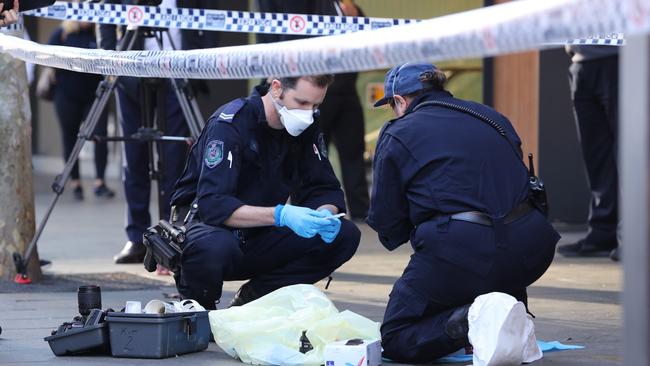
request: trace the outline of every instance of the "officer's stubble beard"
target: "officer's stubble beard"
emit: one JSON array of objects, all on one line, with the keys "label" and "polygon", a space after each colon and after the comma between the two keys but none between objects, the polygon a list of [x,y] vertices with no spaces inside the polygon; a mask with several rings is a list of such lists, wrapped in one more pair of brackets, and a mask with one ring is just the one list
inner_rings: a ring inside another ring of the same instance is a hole
[{"label": "officer's stubble beard", "polygon": [[282,85],[276,78],[270,82],[271,85],[267,94],[262,97],[266,119],[269,126],[274,129],[285,129],[280,120],[280,117],[275,107],[273,102],[273,98],[279,99],[281,95]]}]

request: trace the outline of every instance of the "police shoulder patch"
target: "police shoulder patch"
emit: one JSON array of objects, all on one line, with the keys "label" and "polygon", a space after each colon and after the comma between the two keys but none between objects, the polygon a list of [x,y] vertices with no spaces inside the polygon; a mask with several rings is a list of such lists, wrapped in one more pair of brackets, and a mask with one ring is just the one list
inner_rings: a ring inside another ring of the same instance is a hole
[{"label": "police shoulder patch", "polygon": [[211,169],[215,167],[220,164],[223,159],[224,154],[223,153],[224,147],[224,143],[219,140],[212,140],[207,143],[204,154],[204,161],[206,166]]}]

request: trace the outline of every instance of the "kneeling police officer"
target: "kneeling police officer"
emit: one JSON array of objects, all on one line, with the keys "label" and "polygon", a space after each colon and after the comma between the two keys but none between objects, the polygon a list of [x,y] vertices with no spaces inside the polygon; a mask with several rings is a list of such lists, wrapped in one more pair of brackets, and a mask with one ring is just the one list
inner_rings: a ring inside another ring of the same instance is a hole
[{"label": "kneeling police officer", "polygon": [[467,314],[469,307],[477,296],[492,292],[506,293],[527,304],[526,288],[544,273],[552,261],[559,236],[548,222],[544,214],[529,203],[529,174],[522,160],[521,142],[510,122],[495,110],[481,104],[457,99],[444,89],[445,74],[429,63],[415,63],[397,66],[388,72],[385,79],[385,97],[375,105],[390,104],[396,117],[385,125],[378,140],[373,168],[374,180],[368,224],[378,232],[380,241],[390,251],[410,240],[414,252],[404,272],[392,289],[381,329],[384,356],[397,361],[411,363],[430,362],[468,345],[467,330]]},{"label": "kneeling police officer", "polygon": [[212,115],[191,151],[183,174],[177,183],[171,202],[177,207],[191,206],[186,222],[187,238],[183,248],[181,270],[175,277],[180,296],[194,299],[208,309],[214,309],[216,300],[221,297],[223,280],[250,280],[241,287],[231,305],[242,305],[284,286],[305,283],[314,283],[326,277],[353,256],[360,242],[360,230],[349,221],[331,216],[345,211],[344,195],[328,159],[323,137],[315,120],[333,75],[273,79],[268,86],[258,86],[248,98],[237,99],[221,107]]}]

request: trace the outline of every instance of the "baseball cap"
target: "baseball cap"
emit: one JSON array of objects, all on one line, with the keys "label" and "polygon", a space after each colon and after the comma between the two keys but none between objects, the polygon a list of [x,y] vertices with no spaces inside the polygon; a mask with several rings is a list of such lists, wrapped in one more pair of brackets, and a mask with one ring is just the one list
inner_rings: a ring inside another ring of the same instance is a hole
[{"label": "baseball cap", "polygon": [[406,63],[404,64],[395,66],[388,71],[385,77],[384,86],[384,97],[374,104],[375,107],[381,106],[387,104],[390,99],[395,95],[405,95],[413,93],[428,87],[429,86],[420,81],[420,77],[426,72],[432,72],[438,70],[436,66],[430,63]]}]

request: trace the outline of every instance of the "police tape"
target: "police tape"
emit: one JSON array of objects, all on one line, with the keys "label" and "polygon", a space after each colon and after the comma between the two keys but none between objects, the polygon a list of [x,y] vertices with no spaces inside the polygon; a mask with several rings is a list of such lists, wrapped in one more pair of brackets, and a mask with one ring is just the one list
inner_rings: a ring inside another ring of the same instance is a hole
[{"label": "police tape", "polygon": [[637,0],[520,0],[400,26],[347,34],[276,43],[184,51],[127,51],[123,52],[81,49],[59,46],[45,46],[0,34],[0,50],[29,62],[76,71],[101,74],[146,77],[217,79],[241,79],[274,76],[292,76],[361,71],[385,68],[409,61],[436,61],[493,56],[500,54],[548,47],[548,43],[580,37],[585,34],[623,32],[628,36],[650,32],[650,2]]},{"label": "police tape", "polygon": [[2,34],[6,34],[13,35],[22,34],[23,30],[23,26],[22,19],[18,22],[4,27],[0,27],[0,33]]},{"label": "police tape", "polygon": [[[415,19],[401,19],[315,15],[234,11],[202,9],[176,8],[114,4],[76,3],[58,1],[51,6],[30,11],[24,14],[40,17],[63,20],[71,20],[115,25],[214,31],[316,36],[335,35],[367,30],[371,30],[419,22]],[[621,33],[614,36],[608,35],[593,36],[566,41],[568,44],[624,45],[624,39]]]},{"label": "police tape", "polygon": [[589,45],[612,46],[625,46],[625,38],[623,33],[611,33],[607,34],[592,35],[588,37],[580,38],[575,39],[567,41],[566,44],[573,45]]},{"label": "police tape", "polygon": [[104,24],[197,30],[295,35],[319,36],[334,35],[408,24],[418,20],[358,17],[314,15],[252,12],[221,10],[178,8],[169,8],[150,6],[86,3],[75,3],[58,1],[51,6],[30,11],[24,14],[53,19],[83,21]]}]

